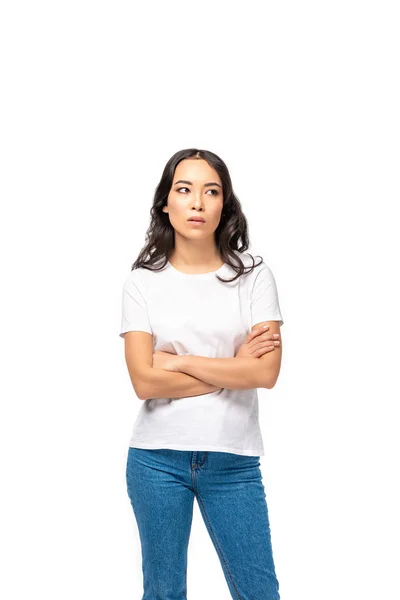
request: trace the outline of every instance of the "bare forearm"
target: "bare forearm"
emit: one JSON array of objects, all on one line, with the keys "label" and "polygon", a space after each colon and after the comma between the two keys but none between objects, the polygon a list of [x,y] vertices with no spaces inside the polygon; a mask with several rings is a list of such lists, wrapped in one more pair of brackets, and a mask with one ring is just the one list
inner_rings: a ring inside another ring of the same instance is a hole
[{"label": "bare forearm", "polygon": [[213,358],[191,355],[182,355],[179,359],[179,371],[191,375],[220,388],[236,390],[242,390],[267,387],[265,367],[258,358],[247,357],[221,358]]},{"label": "bare forearm", "polygon": [[192,375],[181,372],[174,372],[163,369],[149,367],[144,376],[140,386],[140,399],[145,400],[151,398],[181,398],[195,396],[209,393],[219,389],[217,386],[201,380]]}]

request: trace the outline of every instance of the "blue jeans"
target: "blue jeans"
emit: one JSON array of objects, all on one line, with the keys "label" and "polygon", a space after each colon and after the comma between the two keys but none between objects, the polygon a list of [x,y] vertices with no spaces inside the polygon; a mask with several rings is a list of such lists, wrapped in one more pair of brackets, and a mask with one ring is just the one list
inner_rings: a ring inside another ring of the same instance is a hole
[{"label": "blue jeans", "polygon": [[166,449],[144,449],[129,447],[126,470],[127,490],[138,527],[141,544],[144,593],[141,600],[187,600],[187,584],[186,580],[188,545],[192,521],[194,497],[196,498],[207,529],[219,558],[233,600],[280,600],[279,585],[276,575],[272,551],[268,511],[260,467],[259,456],[248,456],[216,451],[186,451]]}]

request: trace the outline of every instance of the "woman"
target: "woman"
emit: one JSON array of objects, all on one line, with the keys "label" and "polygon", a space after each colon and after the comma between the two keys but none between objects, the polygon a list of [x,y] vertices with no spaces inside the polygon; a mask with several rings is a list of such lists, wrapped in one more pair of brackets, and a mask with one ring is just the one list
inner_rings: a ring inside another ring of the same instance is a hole
[{"label": "woman", "polygon": [[167,163],[155,193],[146,243],[124,284],[120,336],[125,339],[125,359],[136,395],[143,401],[130,438],[126,472],[128,493],[137,523],[141,542],[144,594],[142,600],[186,600],[187,552],[195,497],[219,558],[232,598],[244,600],[276,600],[280,598],[272,551],[268,511],[259,460],[264,451],[258,420],[257,388],[273,388],[278,377],[281,361],[280,327],[283,323],[273,274],[263,260],[256,265],[252,256],[245,252],[249,246],[246,218],[234,193],[228,169],[218,156],[206,150],[188,149],[175,153]]}]

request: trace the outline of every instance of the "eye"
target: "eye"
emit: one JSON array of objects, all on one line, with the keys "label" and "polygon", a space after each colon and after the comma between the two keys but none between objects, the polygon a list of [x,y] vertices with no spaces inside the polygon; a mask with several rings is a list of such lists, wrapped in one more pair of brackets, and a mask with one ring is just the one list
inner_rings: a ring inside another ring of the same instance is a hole
[{"label": "eye", "polygon": [[[219,193],[219,191],[215,189],[211,189],[207,191],[213,192],[213,194],[210,195],[218,195]],[[180,192],[182,190],[188,190],[188,188],[184,187],[180,187],[182,188],[178,188],[177,191]]]}]

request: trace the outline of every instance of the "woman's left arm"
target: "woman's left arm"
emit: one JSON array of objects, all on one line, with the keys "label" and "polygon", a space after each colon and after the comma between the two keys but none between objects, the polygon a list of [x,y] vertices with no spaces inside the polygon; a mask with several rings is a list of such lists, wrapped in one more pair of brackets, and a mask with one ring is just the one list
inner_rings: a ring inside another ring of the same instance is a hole
[{"label": "woman's left arm", "polygon": [[245,390],[255,388],[268,388],[269,384],[267,380],[267,370],[264,368],[260,368],[260,363],[258,358],[235,358],[214,358],[191,355],[184,355],[179,357],[178,363],[180,372],[186,373],[219,387],[234,390]]},{"label": "woman's left arm", "polygon": [[[259,358],[246,357],[220,358],[214,358],[192,355],[173,355],[169,364],[167,360],[164,364],[164,368],[175,370],[186,373],[220,388],[236,390],[242,390],[256,388],[273,388],[277,380],[280,370],[282,351],[282,341],[280,337],[281,344]],[[269,334],[280,333],[280,326],[278,321],[267,321],[253,325],[252,331],[265,324],[269,325]]]}]

